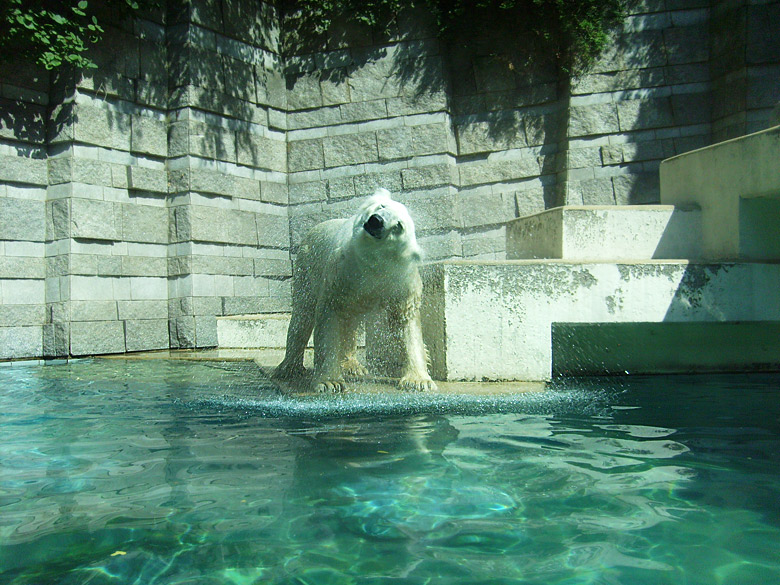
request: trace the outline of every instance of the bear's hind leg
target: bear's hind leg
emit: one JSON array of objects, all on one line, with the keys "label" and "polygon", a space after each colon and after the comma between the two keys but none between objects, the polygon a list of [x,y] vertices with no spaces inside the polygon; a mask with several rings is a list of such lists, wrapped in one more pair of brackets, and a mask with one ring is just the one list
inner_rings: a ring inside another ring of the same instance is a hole
[{"label": "bear's hind leg", "polygon": [[286,379],[295,379],[303,377],[307,374],[303,364],[305,348],[311,336],[314,325],[313,311],[307,304],[304,299],[299,299],[298,303],[294,301],[291,320],[288,328],[285,357],[273,374],[273,378]]}]

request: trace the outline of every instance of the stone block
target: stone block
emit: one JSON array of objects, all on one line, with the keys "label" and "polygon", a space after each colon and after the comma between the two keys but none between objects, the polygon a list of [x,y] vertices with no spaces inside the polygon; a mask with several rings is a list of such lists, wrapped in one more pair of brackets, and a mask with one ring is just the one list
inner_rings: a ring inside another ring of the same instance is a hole
[{"label": "stone block", "polygon": [[290,244],[290,239],[289,226],[287,216],[283,215],[274,215],[257,213],[255,216],[257,224],[257,241],[259,245],[272,247],[289,248]]},{"label": "stone block", "polygon": [[194,316],[196,347],[204,348],[205,347],[216,347],[218,342],[217,331],[216,316],[210,315]]},{"label": "stone block", "polygon": [[316,75],[304,74],[299,74],[298,76],[289,76],[287,86],[288,90],[287,105],[290,110],[295,110],[316,108],[323,105],[322,93],[320,87],[319,79]]},{"label": "stone block", "polygon": [[0,304],[0,327],[40,326],[45,322],[47,313],[45,306],[41,304],[19,305],[10,305]]},{"label": "stone block", "polygon": [[41,304],[45,303],[45,283],[43,279],[29,279],[9,278],[0,280],[0,301],[4,305],[20,305]]},{"label": "stone block", "polygon": [[257,103],[267,105],[277,109],[286,111],[287,107],[287,91],[286,82],[284,76],[281,72],[269,69],[262,65],[255,66],[256,89],[257,93]]},{"label": "stone block", "polygon": [[610,178],[598,178],[594,179],[578,181],[570,181],[569,187],[571,194],[577,201],[581,200],[584,205],[598,205],[607,206],[615,204],[615,199],[612,182]]},{"label": "stone block", "polygon": [[290,204],[296,204],[323,201],[327,198],[327,183],[324,181],[319,181],[300,183],[291,183],[289,186],[289,200]]},{"label": "stone block", "polygon": [[70,327],[70,355],[78,356],[117,353],[124,353],[126,349],[125,340],[124,323],[117,321],[87,321],[83,322],[71,322]]},{"label": "stone block", "polygon": [[260,200],[260,183],[258,180],[245,178],[225,172],[215,172],[197,169],[193,169],[190,173],[190,190],[198,192],[219,195],[229,197],[238,197],[257,200]]},{"label": "stone block", "polygon": [[66,199],[46,201],[46,221],[45,232],[47,237],[54,240],[70,237],[70,201]]},{"label": "stone block", "polygon": [[[188,127],[188,149],[187,154],[231,162],[236,162],[236,136],[231,130],[201,123],[189,122]],[[177,149],[181,150],[181,146],[177,145]]]},{"label": "stone block", "polygon": [[631,174],[612,177],[613,189],[616,204],[620,205],[635,204],[647,204],[658,203],[660,200],[660,191],[658,173],[641,173],[639,174]]},{"label": "stone block", "polygon": [[376,133],[378,153],[380,160],[392,160],[396,159],[407,158],[413,155],[412,136],[412,132],[411,127],[401,126],[400,127],[381,130]]},{"label": "stone block", "polygon": [[122,279],[129,284],[129,296],[123,297],[132,300],[163,300],[168,298],[168,294],[167,277],[153,277],[134,276]]},{"label": "stone block", "polygon": [[[384,99],[347,103],[340,105],[340,113],[343,122],[358,122],[370,120],[382,119],[388,117],[387,104]],[[343,84],[345,88],[347,84]]]},{"label": "stone block", "polygon": [[168,210],[163,207],[136,204],[138,205],[121,205],[122,240],[130,242],[141,242],[163,244],[168,244]]},{"label": "stone block", "polygon": [[167,277],[167,259],[163,257],[135,256],[119,256],[121,262],[119,275],[124,276],[166,277]]},{"label": "stone block", "polygon": [[703,23],[699,25],[669,28],[663,31],[669,65],[687,64],[707,61],[709,57],[709,39],[707,23]]},{"label": "stone block", "polygon": [[615,133],[621,129],[618,117],[618,111],[615,105],[611,103],[599,104],[571,107],[569,115],[568,136],[573,137],[586,136]]},{"label": "stone block", "polygon": [[132,190],[168,194],[168,175],[166,171],[136,166],[127,166],[127,187]]},{"label": "stone block", "polygon": [[164,319],[168,319],[168,304],[167,300],[120,300],[116,302],[116,308],[119,320]]},{"label": "stone block", "polygon": [[254,261],[254,272],[255,276],[272,277],[288,277],[292,276],[292,265],[290,259],[266,258],[256,258]]},{"label": "stone block", "polygon": [[485,161],[462,163],[458,166],[461,186],[466,186],[499,182],[537,176],[541,173],[541,166],[537,157],[523,157],[515,160]]},{"label": "stone block", "polygon": [[113,277],[78,275],[73,275],[70,279],[70,296],[71,300],[76,301],[83,300],[90,301],[111,300],[115,300],[114,286],[117,279]]},{"label": "stone block", "polygon": [[40,185],[46,185],[48,181],[48,169],[46,160],[21,156],[12,156],[0,155],[0,181],[4,182]]},{"label": "stone block", "polygon": [[673,126],[675,121],[671,104],[669,97],[649,99],[629,100],[617,103],[620,131],[630,131]]},{"label": "stone block", "polygon": [[377,60],[368,65],[350,68],[350,72],[347,82],[349,86],[352,102],[360,102],[374,100],[381,98],[391,98],[399,96],[403,93],[399,76],[392,73],[395,66],[391,58],[385,57]]},{"label": "stone block", "polygon": [[281,172],[287,172],[287,148],[284,140],[272,138],[255,134],[239,132],[237,136],[237,159],[239,164]]},{"label": "stone block", "polygon": [[125,344],[127,352],[165,349],[169,348],[169,330],[167,316],[162,319],[151,319],[129,320],[125,321]]},{"label": "stone block", "polygon": [[597,167],[601,166],[601,153],[599,147],[587,147],[585,148],[571,148],[566,153],[567,168],[570,169]]},{"label": "stone block", "polygon": [[755,3],[748,6],[747,25],[746,62],[750,64],[765,63],[777,63],[780,59],[780,45],[777,38],[777,24],[780,20],[780,5],[773,2]]},{"label": "stone block", "polygon": [[74,109],[75,117],[73,123],[74,137],[76,141],[118,150],[129,151],[131,147],[131,116],[114,109],[105,101],[105,107],[100,107],[83,104],[78,104]]},{"label": "stone block", "polygon": [[405,190],[409,190],[434,187],[454,184],[453,180],[454,166],[445,164],[423,167],[404,169],[401,172],[402,183]]},{"label": "stone block", "polygon": [[327,196],[329,200],[333,201],[341,199],[350,199],[355,197],[355,191],[353,177],[349,176],[343,178],[327,179]]},{"label": "stone block", "polygon": [[254,263],[252,258],[234,257],[214,256],[192,255],[192,272],[199,274],[230,275],[246,276],[254,274]]},{"label": "stone block", "polygon": [[28,200],[12,198],[0,197],[0,240],[17,240],[43,242],[46,238],[46,207],[43,201]]},{"label": "stone block", "polygon": [[190,349],[196,347],[195,338],[195,318],[192,316],[182,316],[169,320],[169,330],[171,349]]},{"label": "stone block", "polygon": [[292,141],[288,143],[288,168],[289,172],[295,172],[319,169],[324,168],[325,164],[322,139],[311,139],[307,140]]},{"label": "stone block", "polygon": [[112,240],[117,241],[122,239],[121,210],[119,206],[110,202],[74,198],[71,202],[71,237],[101,240]]},{"label": "stone block", "polygon": [[459,204],[463,227],[467,229],[491,225],[503,224],[508,220],[514,218],[514,198],[509,194],[487,192],[483,193],[461,194],[459,198]]},{"label": "stone block", "polygon": [[[288,187],[286,183],[268,181],[266,182],[261,182],[261,201],[286,205],[289,203],[288,191]],[[285,176],[285,182],[287,177]]]},{"label": "stone block", "polygon": [[[181,241],[191,240],[195,241],[214,242],[233,244],[257,245],[257,230],[254,213],[237,210],[197,206],[191,206],[180,216],[177,212],[176,221],[177,234]],[[183,233],[179,233],[180,227]]]},{"label": "stone block", "polygon": [[412,151],[415,156],[420,156],[443,153],[450,153],[454,154],[454,142],[451,138],[450,130],[447,124],[443,123],[437,123],[435,124],[424,124],[411,126],[412,138]]},{"label": "stone block", "polygon": [[5,279],[41,279],[45,277],[45,266],[43,257],[24,257],[0,256],[0,278]]},{"label": "stone block", "polygon": [[355,191],[358,196],[367,196],[375,192],[377,188],[383,188],[387,189],[392,193],[399,193],[403,188],[402,180],[400,171],[388,171],[390,172],[369,173],[357,175],[353,179],[355,186]]},{"label": "stone block", "polygon": [[336,106],[324,107],[311,110],[294,111],[287,114],[287,124],[290,130],[315,128],[336,125],[343,123],[341,115],[340,108]]},{"label": "stone block", "polygon": [[72,169],[71,181],[87,185],[108,186],[112,186],[112,172],[115,165],[102,161],[89,159],[73,158],[71,163]]},{"label": "stone block", "polygon": [[8,327],[0,326],[0,359],[12,359],[38,357],[43,355],[43,339],[42,326],[28,326]]},{"label": "stone block", "polygon": [[338,135],[323,139],[323,147],[325,166],[330,167],[346,166],[378,161],[378,155],[376,134],[372,132],[363,132],[365,133]]},{"label": "stone block", "polygon": [[524,148],[528,145],[522,120],[512,116],[502,116],[490,121],[474,122],[457,126],[457,136],[459,153],[463,155],[498,151],[507,149]]},{"label": "stone block", "polygon": [[254,77],[254,65],[250,63],[224,55],[222,56],[226,93],[236,98],[249,102],[255,102],[257,96]]},{"label": "stone block", "polygon": [[430,193],[424,192],[404,194],[395,198],[407,206],[414,221],[417,232],[436,231],[440,232],[460,228],[462,223],[457,197],[447,189],[445,192],[438,192],[432,197]]},{"label": "stone block", "polygon": [[136,115],[131,117],[131,150],[138,153],[161,157],[166,157],[168,150],[168,141],[167,124],[165,120],[160,120],[147,116],[140,116]]},{"label": "stone block", "polygon": [[117,321],[117,306],[115,301],[111,300],[103,301],[71,301],[70,306],[70,321]]},{"label": "stone block", "polygon": [[57,321],[43,325],[43,351],[42,355],[45,357],[50,357],[69,356],[69,350],[70,325],[68,322]]}]

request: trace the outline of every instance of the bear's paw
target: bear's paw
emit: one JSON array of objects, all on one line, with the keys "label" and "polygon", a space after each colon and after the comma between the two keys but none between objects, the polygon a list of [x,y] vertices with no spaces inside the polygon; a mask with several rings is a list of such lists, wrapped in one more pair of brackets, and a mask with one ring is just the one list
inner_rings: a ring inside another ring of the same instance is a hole
[{"label": "bear's paw", "polygon": [[345,391],[347,387],[344,379],[336,379],[334,380],[321,380],[315,383],[315,390],[319,393],[337,393]]},{"label": "bear's paw", "polygon": [[345,359],[340,366],[345,377],[352,378],[365,377],[368,373],[367,369],[356,359],[354,357]]},{"label": "bear's paw", "polygon": [[438,388],[431,378],[418,376],[404,376],[399,381],[398,385],[400,389],[408,391],[434,391]]}]

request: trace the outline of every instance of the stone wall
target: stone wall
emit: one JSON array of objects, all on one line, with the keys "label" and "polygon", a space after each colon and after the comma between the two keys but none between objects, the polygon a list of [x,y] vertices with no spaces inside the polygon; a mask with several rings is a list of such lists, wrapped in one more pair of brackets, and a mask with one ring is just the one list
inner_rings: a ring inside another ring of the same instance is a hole
[{"label": "stone wall", "polygon": [[658,165],[663,158],[765,127],[780,92],[780,43],[776,25],[780,3],[754,0],[631,0],[629,17],[595,67],[570,82],[540,64],[532,70],[493,57],[491,47],[444,47],[422,15],[407,15],[388,39],[357,31],[313,54],[280,55],[280,18],[272,4],[251,0],[169,0],[161,11],[110,26],[104,42],[91,54],[100,67],[88,72],[50,75],[32,68],[6,65],[0,70],[0,359],[215,346],[217,316],[289,310],[291,261],[304,230],[319,220],[351,214],[357,198],[382,185],[411,208],[428,258],[504,259],[506,221],[556,205],[649,203],[658,201]]}]

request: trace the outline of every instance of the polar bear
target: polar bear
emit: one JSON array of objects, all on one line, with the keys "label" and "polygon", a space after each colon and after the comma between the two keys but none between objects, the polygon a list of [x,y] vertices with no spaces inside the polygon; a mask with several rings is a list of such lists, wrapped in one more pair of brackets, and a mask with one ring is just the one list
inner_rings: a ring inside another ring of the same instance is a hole
[{"label": "polar bear", "polygon": [[432,390],[437,388],[428,373],[426,351],[423,343],[420,316],[422,284],[418,269],[421,251],[416,241],[414,223],[405,206],[393,200],[386,189],[379,189],[362,204],[354,217],[326,221],[314,226],[304,237],[296,260],[292,296],[292,316],[287,335],[286,354],[273,376],[284,379],[298,378],[306,374],[303,365],[304,348],[314,330],[314,385],[319,392],[336,392],[345,390],[345,376],[364,375],[366,371],[356,358],[356,331],[363,317],[369,312],[379,309],[387,310],[390,334],[398,336],[402,345],[400,388],[412,390]]}]

